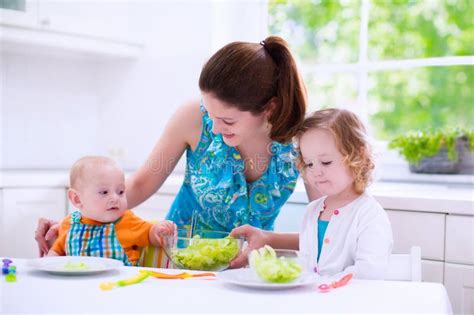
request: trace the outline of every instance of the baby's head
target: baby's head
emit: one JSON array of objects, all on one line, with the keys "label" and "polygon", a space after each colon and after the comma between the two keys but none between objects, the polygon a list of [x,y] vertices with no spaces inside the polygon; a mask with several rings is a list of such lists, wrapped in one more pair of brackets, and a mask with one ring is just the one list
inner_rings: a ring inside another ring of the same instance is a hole
[{"label": "baby's head", "polygon": [[308,184],[313,185],[324,195],[336,195],[349,189],[359,194],[364,192],[366,188],[370,183],[372,171],[374,168],[374,164],[364,125],[360,119],[352,112],[342,109],[324,109],[312,113],[305,119],[299,132],[296,137],[299,153],[298,163],[305,179]]},{"label": "baby's head", "polygon": [[107,157],[95,156],[86,156],[75,162],[70,171],[70,188],[68,191],[68,197],[75,207],[81,210],[82,215],[93,220],[104,223],[113,222],[122,216],[127,207],[127,202],[125,192],[125,182],[124,173],[114,160]]}]

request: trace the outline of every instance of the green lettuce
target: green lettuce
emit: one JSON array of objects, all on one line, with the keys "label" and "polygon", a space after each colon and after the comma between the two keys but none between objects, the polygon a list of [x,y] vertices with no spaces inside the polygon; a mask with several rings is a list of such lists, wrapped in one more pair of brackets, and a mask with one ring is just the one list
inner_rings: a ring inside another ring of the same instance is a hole
[{"label": "green lettuce", "polygon": [[63,270],[72,271],[81,271],[90,269],[88,265],[86,263],[82,262],[75,262],[69,261],[63,266]]},{"label": "green lettuce", "polygon": [[249,256],[249,263],[251,267],[262,280],[273,283],[287,283],[296,279],[301,273],[302,269],[301,267],[294,258],[277,257],[275,250],[271,247],[267,245],[259,249],[252,251]]},{"label": "green lettuce", "polygon": [[189,243],[189,246],[183,249],[174,250],[171,255],[172,261],[177,265],[182,268],[194,270],[199,270],[214,271],[226,269],[230,262],[239,252],[239,244],[238,240],[229,236],[224,238],[216,239],[202,239],[198,236],[194,236]]}]

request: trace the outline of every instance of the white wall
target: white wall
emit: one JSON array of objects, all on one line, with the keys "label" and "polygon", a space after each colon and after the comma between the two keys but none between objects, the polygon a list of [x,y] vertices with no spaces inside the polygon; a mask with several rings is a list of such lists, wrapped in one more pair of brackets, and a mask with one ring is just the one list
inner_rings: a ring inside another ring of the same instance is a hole
[{"label": "white wall", "polygon": [[258,43],[267,37],[268,13],[266,0],[222,0],[213,2],[213,13],[212,44],[212,50],[215,51],[231,41],[249,41]]},{"label": "white wall", "polygon": [[169,117],[183,101],[199,97],[198,78],[202,65],[216,49],[228,42],[235,40],[259,41],[265,37],[265,1],[128,1],[124,20],[128,23],[127,31],[135,36],[135,40],[144,44],[144,54],[135,60],[113,60],[76,58],[69,56],[2,52],[0,71],[3,88],[1,92],[1,134],[0,169],[68,169],[71,163],[84,154],[107,154],[117,157],[127,169],[134,169],[143,162],[160,135]]},{"label": "white wall", "polygon": [[179,105],[188,99],[199,97],[198,81],[200,70],[210,54],[212,2],[168,2],[164,3],[154,3],[144,7],[136,23],[141,31],[146,48],[144,56],[132,64],[126,63],[103,62],[99,79],[100,115],[102,119],[99,129],[101,136],[100,147],[108,154],[115,154],[127,168],[133,169],[143,162],[162,132],[167,120]]},{"label": "white wall", "polygon": [[98,151],[97,130],[99,118],[98,113],[99,104],[96,87],[97,83],[95,76],[96,66],[89,61],[82,61],[50,58],[46,56],[33,57],[16,54],[4,54],[2,58],[4,65],[2,71],[6,79],[3,97],[3,161],[5,168],[33,168],[40,167],[45,168],[64,167],[71,162],[74,157]]}]

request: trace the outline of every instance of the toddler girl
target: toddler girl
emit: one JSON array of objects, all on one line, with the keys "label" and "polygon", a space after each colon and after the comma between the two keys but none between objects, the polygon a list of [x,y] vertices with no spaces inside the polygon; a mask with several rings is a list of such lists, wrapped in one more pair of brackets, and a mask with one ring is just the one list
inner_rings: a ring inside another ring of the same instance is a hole
[{"label": "toddler girl", "polygon": [[354,277],[368,279],[383,279],[388,265],[393,243],[391,226],[386,213],[377,201],[366,192],[374,166],[364,125],[354,113],[341,109],[326,109],[315,112],[306,118],[297,139],[300,153],[299,162],[306,185],[315,187],[324,197],[311,202],[307,207],[299,240],[299,250],[306,259],[307,266],[321,275],[331,275],[335,276],[339,273],[353,273]]}]

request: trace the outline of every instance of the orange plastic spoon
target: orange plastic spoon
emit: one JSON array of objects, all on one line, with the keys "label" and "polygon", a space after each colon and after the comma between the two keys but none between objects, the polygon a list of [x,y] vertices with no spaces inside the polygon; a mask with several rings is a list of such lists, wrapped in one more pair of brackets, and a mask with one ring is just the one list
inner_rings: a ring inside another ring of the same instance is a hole
[{"label": "orange plastic spoon", "polygon": [[182,273],[174,274],[170,274],[152,271],[148,271],[150,275],[156,278],[163,279],[184,279],[196,277],[215,277],[215,273],[202,273],[192,274],[184,272]]}]

